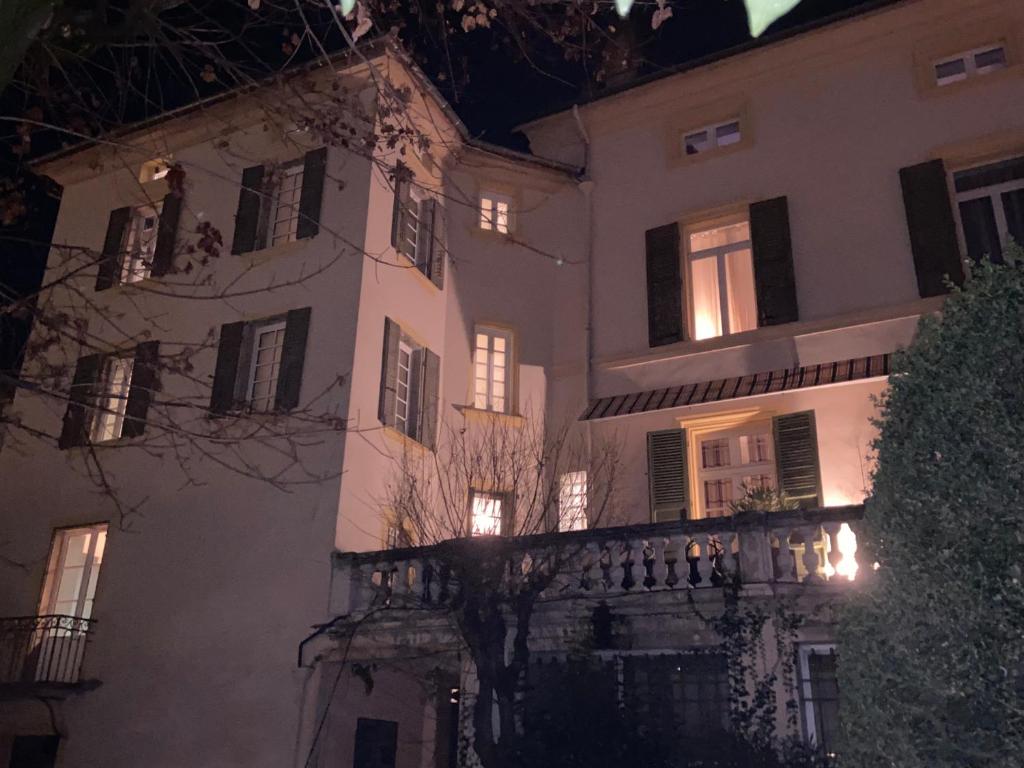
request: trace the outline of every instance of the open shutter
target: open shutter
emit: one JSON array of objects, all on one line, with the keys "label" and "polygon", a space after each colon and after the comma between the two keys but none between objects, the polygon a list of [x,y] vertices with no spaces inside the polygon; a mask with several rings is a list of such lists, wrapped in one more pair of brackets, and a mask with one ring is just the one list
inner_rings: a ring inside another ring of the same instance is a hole
[{"label": "open shutter", "polygon": [[91,354],[78,359],[69,395],[69,403],[63,420],[62,431],[58,441],[59,448],[65,449],[86,444],[88,440],[88,421],[91,414],[95,390],[100,377],[104,356],[99,354]]},{"label": "open shutter", "polygon": [[799,319],[787,198],[779,197],[752,204],[749,210],[753,260],[757,296],[758,326],[766,326],[793,322]]},{"label": "open shutter", "polygon": [[820,472],[814,411],[805,411],[775,417],[773,421],[778,481],[778,487],[791,499],[797,501],[802,508],[816,508],[822,506]]},{"label": "open shutter", "polygon": [[417,426],[417,440],[426,447],[433,450],[436,445],[439,399],[440,359],[435,353],[425,347],[422,351],[422,376],[418,400],[419,406]]},{"label": "open shutter", "polygon": [[653,347],[677,342],[684,338],[682,310],[682,282],[680,266],[680,239],[678,223],[674,223],[645,231],[646,259],[647,297],[649,328],[649,345]]},{"label": "open shutter", "polygon": [[301,385],[311,312],[310,307],[290,310],[287,314],[285,332],[275,398],[275,409],[281,411],[291,410],[299,405]]},{"label": "open shutter", "polygon": [[152,401],[153,393],[159,389],[159,341],[142,342],[137,346],[131,372],[130,388],[125,408],[125,416],[122,428],[122,437],[135,437],[145,433],[148,409]]},{"label": "open shutter", "polygon": [[100,260],[95,287],[96,291],[108,289],[116,283],[127,228],[131,214],[131,210],[128,206],[111,211]]},{"label": "open shutter", "polygon": [[240,254],[250,252],[256,249],[258,240],[257,233],[259,223],[264,171],[264,166],[253,166],[244,170],[242,176],[232,244],[232,254]]},{"label": "open shutter", "polygon": [[435,204],[433,198],[425,198],[420,205],[420,217],[417,235],[416,267],[425,275],[429,277],[433,257],[434,245],[434,230]]},{"label": "open shutter", "polygon": [[964,283],[964,273],[944,164],[941,158],[900,169],[900,178],[913,258],[921,298],[948,293],[944,282],[946,275],[957,285]]},{"label": "open shutter", "polygon": [[398,356],[401,331],[400,326],[389,318],[385,318],[384,339],[382,361],[382,368],[378,415],[381,422],[388,426],[395,426],[396,395],[398,368]]},{"label": "open shutter", "polygon": [[428,276],[438,289],[443,289],[444,283],[445,263],[447,248],[445,210],[432,200],[431,207],[433,223],[431,247]]},{"label": "open shutter", "polygon": [[318,235],[326,168],[327,148],[323,147],[309,152],[305,156],[299,206],[299,219],[297,224],[296,237],[300,239],[312,237]]},{"label": "open shutter", "polygon": [[689,484],[687,454],[686,433],[685,429],[670,429],[647,433],[648,451],[648,469],[650,489],[650,499],[653,521],[660,522],[684,519],[688,516],[689,500]]},{"label": "open shutter", "polygon": [[394,188],[393,211],[391,238],[391,243],[394,248],[399,248],[400,235],[405,208],[408,203],[410,194],[409,181],[411,174],[408,168],[400,162],[395,165],[394,176]]},{"label": "open shutter", "polygon": [[182,196],[178,193],[171,192],[164,197],[160,212],[156,244],[153,253],[153,259],[151,269],[151,275],[158,277],[167,274],[173,268],[174,251],[182,203]]},{"label": "open shutter", "polygon": [[211,394],[210,411],[214,414],[225,414],[235,406],[235,390],[245,326],[243,321],[221,325],[218,353]]}]

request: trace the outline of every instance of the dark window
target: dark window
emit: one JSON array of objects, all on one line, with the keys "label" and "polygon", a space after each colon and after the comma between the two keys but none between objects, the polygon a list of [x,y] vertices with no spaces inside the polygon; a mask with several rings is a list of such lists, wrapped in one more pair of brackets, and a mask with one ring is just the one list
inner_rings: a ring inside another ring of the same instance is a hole
[{"label": "dark window", "polygon": [[353,768],[395,768],[396,762],[398,724],[397,722],[365,718],[359,718],[357,722],[353,764]]},{"label": "dark window", "polygon": [[954,184],[968,256],[975,261],[987,259],[1000,264],[1003,260],[1003,254],[1011,239],[1019,243],[1024,237],[1024,156],[1010,159],[954,173]]},{"label": "dark window", "polygon": [[818,646],[800,648],[801,695],[804,714],[804,728],[807,739],[820,753],[830,756],[834,755],[839,729],[839,696],[835,648]]},{"label": "dark window", "polygon": [[55,735],[34,735],[30,736],[15,736],[12,743],[11,754],[9,768],[53,768],[56,764],[56,760],[60,737]]}]

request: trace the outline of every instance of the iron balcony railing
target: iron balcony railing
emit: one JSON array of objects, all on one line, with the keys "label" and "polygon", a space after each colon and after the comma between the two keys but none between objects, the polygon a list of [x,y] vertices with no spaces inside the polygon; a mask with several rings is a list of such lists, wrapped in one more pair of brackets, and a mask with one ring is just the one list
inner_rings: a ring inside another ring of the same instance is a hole
[{"label": "iron balcony railing", "polygon": [[80,682],[82,664],[88,640],[94,626],[93,620],[67,615],[43,615],[23,617],[0,618],[0,685],[30,686],[34,684],[74,685]]}]

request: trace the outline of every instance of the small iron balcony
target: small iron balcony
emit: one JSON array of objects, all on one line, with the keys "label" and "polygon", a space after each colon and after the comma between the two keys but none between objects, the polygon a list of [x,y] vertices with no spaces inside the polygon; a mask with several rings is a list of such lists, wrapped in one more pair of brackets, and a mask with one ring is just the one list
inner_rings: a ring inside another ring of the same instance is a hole
[{"label": "small iron balcony", "polygon": [[9,698],[21,695],[37,695],[96,686],[95,681],[81,680],[82,665],[88,641],[95,624],[94,620],[65,615],[43,615],[39,616],[0,618],[0,697]]}]

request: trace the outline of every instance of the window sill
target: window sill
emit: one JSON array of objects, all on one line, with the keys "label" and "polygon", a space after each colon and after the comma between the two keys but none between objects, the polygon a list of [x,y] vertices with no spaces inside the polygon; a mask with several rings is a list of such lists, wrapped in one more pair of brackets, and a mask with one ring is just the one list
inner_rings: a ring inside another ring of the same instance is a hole
[{"label": "window sill", "polygon": [[453,407],[463,415],[468,420],[484,422],[489,421],[497,421],[512,427],[521,427],[525,422],[524,417],[518,414],[502,413],[466,405],[453,405]]},{"label": "window sill", "polygon": [[245,252],[237,256],[247,259],[251,264],[257,264],[284,256],[290,255],[300,249],[304,243],[313,238],[303,238],[286,242],[256,250]]},{"label": "window sill", "polygon": [[430,449],[421,443],[415,438],[389,425],[382,425],[382,431],[386,439],[394,443],[399,446],[404,450],[412,450],[423,453],[430,453]]}]

